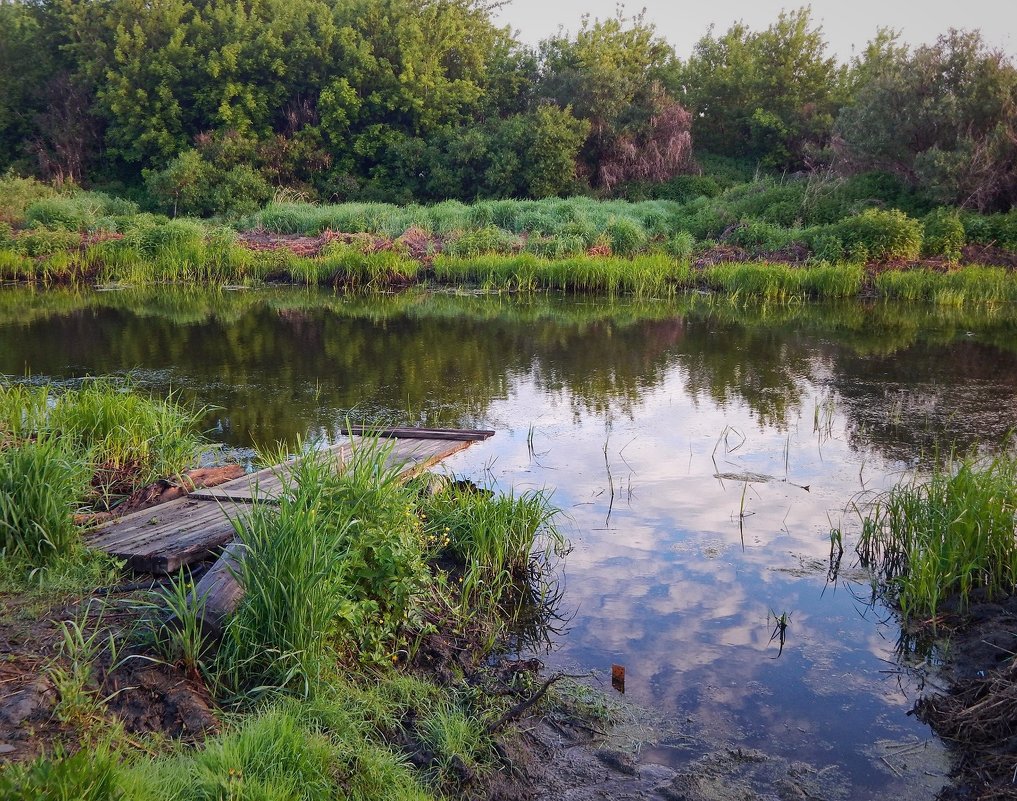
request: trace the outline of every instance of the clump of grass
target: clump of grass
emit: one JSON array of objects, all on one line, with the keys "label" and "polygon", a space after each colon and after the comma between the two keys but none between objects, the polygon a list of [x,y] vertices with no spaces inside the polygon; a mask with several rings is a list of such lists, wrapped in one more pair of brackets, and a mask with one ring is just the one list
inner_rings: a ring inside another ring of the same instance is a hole
[{"label": "clump of grass", "polygon": [[400,483],[398,468],[385,466],[387,451],[377,444],[363,447],[341,471],[334,460],[314,455],[302,459],[295,467],[277,508],[255,503],[249,515],[236,518],[238,537],[246,548],[239,580],[246,591],[239,610],[228,622],[215,665],[219,681],[232,693],[256,693],[269,686],[308,695],[340,657],[354,655],[361,661],[384,662],[404,624],[411,603],[421,589],[426,574],[410,492]]},{"label": "clump of grass", "polygon": [[535,630],[545,625],[549,615],[553,615],[554,597],[546,579],[551,559],[565,554],[569,545],[555,524],[558,513],[543,491],[488,497],[487,493],[453,487],[426,500],[421,508],[427,542],[439,552],[451,557],[458,566],[458,610],[467,628],[483,632],[492,646],[502,630],[514,630],[513,635],[524,639],[529,635],[546,636]]},{"label": "clump of grass", "polygon": [[172,396],[165,400],[147,398],[134,391],[130,384],[117,384],[104,378],[85,381],[80,388],[57,394],[45,424],[46,428],[71,443],[76,450],[86,455],[96,472],[95,484],[101,496],[108,499],[110,495],[130,491],[157,478],[175,475],[191,465],[197,454],[202,439],[194,432],[202,411],[185,409]]},{"label": "clump of grass", "polygon": [[689,265],[664,254],[641,254],[632,259],[583,255],[554,259],[540,258],[528,253],[508,255],[490,255],[466,259],[440,254],[433,259],[436,280],[451,283],[473,282],[488,287],[527,291],[543,289],[613,293],[627,292],[643,295],[670,291],[691,281],[691,271]]},{"label": "clump of grass", "polygon": [[875,570],[897,599],[905,617],[935,617],[942,600],[956,596],[963,608],[975,590],[982,590],[990,597],[1012,593],[1017,587],[1017,538],[1014,519],[1017,514],[1017,459],[1010,455],[999,455],[989,460],[964,458],[936,468],[929,480],[902,483],[881,496],[865,520],[858,550],[863,563]]},{"label": "clump of grass", "polygon": [[861,289],[864,279],[864,269],[859,265],[834,265],[822,264],[802,267],[784,264],[750,263],[713,265],[705,271],[706,284],[732,295],[758,296],[768,300],[787,300],[809,297],[841,298],[855,296]]},{"label": "clump of grass", "polygon": [[418,730],[423,742],[436,756],[435,762],[436,778],[439,784],[451,784],[465,773],[474,775],[488,759],[492,744],[482,722],[476,717],[468,715],[451,704],[445,702],[428,710],[420,724]]},{"label": "clump of grass", "polygon": [[326,248],[318,264],[318,283],[327,282],[363,288],[375,288],[395,284],[405,284],[414,280],[420,268],[419,263],[396,249],[370,250],[349,245],[335,243]]},{"label": "clump of grass", "polygon": [[976,303],[1001,303],[1017,301],[1017,280],[1003,268],[993,267],[966,266],[962,268],[943,273],[924,269],[902,270],[888,270],[877,275],[874,282],[877,289],[886,296],[909,301],[929,302],[942,306],[959,306]]},{"label": "clump of grass", "polygon": [[73,522],[73,513],[88,489],[90,473],[84,460],[60,440],[47,436],[40,439],[0,448],[0,554],[3,558],[34,566],[45,566],[74,554],[81,547],[80,532]]}]

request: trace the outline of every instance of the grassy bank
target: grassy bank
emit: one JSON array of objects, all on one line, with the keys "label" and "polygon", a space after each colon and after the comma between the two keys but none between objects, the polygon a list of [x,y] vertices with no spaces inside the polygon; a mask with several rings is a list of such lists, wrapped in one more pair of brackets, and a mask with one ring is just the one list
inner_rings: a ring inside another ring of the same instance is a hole
[{"label": "grassy bank", "polygon": [[89,559],[84,558],[80,532],[73,522],[74,512],[111,508],[116,502],[159,477],[177,475],[196,461],[201,441],[195,429],[200,412],[186,409],[169,400],[147,398],[126,385],[103,380],[85,380],[78,388],[68,389],[3,382],[0,386],[0,552],[8,580],[19,575],[43,575],[51,568],[57,574]]},{"label": "grassy bank", "polygon": [[505,200],[414,206],[362,203],[334,205],[276,202],[247,217],[212,221],[170,218],[141,211],[135,204],[97,192],[62,193],[23,179],[0,179],[0,271],[0,280],[44,283],[97,282],[147,283],[173,281],[226,284],[280,281],[347,288],[382,288],[426,280],[518,291],[551,290],[649,295],[698,289],[770,298],[843,297],[865,291],[950,305],[1014,300],[1013,266],[1017,263],[1017,213],[980,215],[938,208],[919,218],[885,205],[885,199],[773,181],[739,185],[718,195],[634,202],[583,197],[534,201]]},{"label": "grassy bank", "polygon": [[[137,482],[195,453],[188,413],[101,381],[63,392],[5,384],[1,398],[0,494],[2,635],[23,643],[4,670],[12,697],[41,681],[50,689],[31,738],[15,738],[18,761],[0,768],[0,797],[26,799],[329,799],[430,799],[479,795],[498,766],[497,740],[514,717],[513,707],[539,687],[533,668],[504,672],[487,658],[518,631],[548,619],[555,599],[547,568],[568,546],[555,527],[557,513],[543,492],[501,497],[467,484],[432,477],[407,484],[385,463],[389,445],[367,438],[343,467],[316,453],[296,463],[278,504],[257,504],[234,524],[244,553],[238,577],[245,595],[216,640],[200,625],[201,603],[187,603],[195,579],[184,572],[156,591],[139,593],[131,587],[91,595],[89,588],[118,581],[110,559],[65,578],[72,565],[89,563],[72,513],[91,496],[89,476],[122,454],[131,454]],[[141,731],[131,709],[169,710],[164,691],[181,707],[181,692],[206,710],[202,731],[150,725],[162,712],[145,713]],[[49,570],[64,570],[61,586],[38,580]],[[34,612],[20,614],[30,592]],[[23,647],[38,636],[37,653]]]}]

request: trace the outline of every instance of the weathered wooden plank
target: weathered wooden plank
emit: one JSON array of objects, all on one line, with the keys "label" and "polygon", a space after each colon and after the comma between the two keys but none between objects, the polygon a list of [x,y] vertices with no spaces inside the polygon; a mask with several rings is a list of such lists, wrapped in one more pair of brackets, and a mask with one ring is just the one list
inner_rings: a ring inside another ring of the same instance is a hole
[{"label": "weathered wooden plank", "polygon": [[429,429],[406,427],[375,429],[363,426],[351,425],[343,429],[354,435],[372,435],[382,438],[402,438],[452,440],[483,441],[494,435],[496,431],[490,430]]},{"label": "weathered wooden plank", "polygon": [[88,542],[89,546],[110,551],[114,550],[123,551],[127,549],[142,550],[150,549],[158,543],[167,539],[177,539],[186,536],[189,532],[200,531],[207,526],[214,525],[226,518],[226,512],[214,507],[206,513],[192,517],[180,517],[170,523],[146,529],[112,530],[101,539],[94,539]]}]

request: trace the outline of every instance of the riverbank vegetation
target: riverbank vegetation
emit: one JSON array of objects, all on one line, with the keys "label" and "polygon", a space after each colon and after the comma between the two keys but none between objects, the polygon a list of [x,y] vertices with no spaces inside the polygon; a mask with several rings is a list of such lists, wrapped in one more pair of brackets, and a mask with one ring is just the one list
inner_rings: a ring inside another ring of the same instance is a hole
[{"label": "riverbank vegetation", "polygon": [[[161,11],[118,1],[104,6],[13,2],[0,9],[0,73],[0,97],[0,169],[13,169],[0,183],[0,280],[248,283],[267,279],[376,288],[429,279],[480,281],[500,288],[652,293],[694,288],[779,297],[851,294],[860,264],[868,268],[861,290],[950,304],[1013,299],[1013,291],[1000,272],[958,270],[972,266],[1012,270],[1017,263],[1016,70],[1010,57],[989,47],[978,32],[951,30],[931,44],[912,48],[884,29],[847,64],[832,59],[808,8],[786,12],[761,32],[738,23],[722,34],[710,30],[684,61],[643,16],[588,20],[531,48],[496,23],[497,4],[474,0],[461,3],[303,0],[298,4],[271,2],[241,12],[224,3],[181,4]],[[773,264],[773,273],[712,268],[730,261]],[[798,273],[801,266],[847,266],[843,276]],[[429,48],[423,31],[447,32]]]},{"label": "riverbank vegetation", "polygon": [[234,523],[244,552],[238,575],[244,596],[215,641],[201,624],[202,604],[188,598],[198,574],[184,572],[145,591],[120,581],[114,560],[86,551],[73,513],[107,487],[91,478],[126,456],[132,485],[185,468],[195,459],[200,441],[194,433],[194,412],[104,381],[64,390],[7,383],[0,388],[0,543],[4,640],[16,644],[4,663],[4,721],[19,718],[13,737],[14,760],[0,769],[0,798],[162,799],[167,798],[434,798],[478,792],[498,771],[501,730],[516,717],[515,706],[538,690],[534,667],[488,659],[535,610],[547,620],[556,597],[546,574],[551,562],[568,548],[545,493],[499,496],[466,483],[433,477],[405,484],[387,463],[384,443],[367,437],[348,463],[341,466],[313,452],[296,463],[277,504],[257,503]]},{"label": "riverbank vegetation", "polygon": [[[501,290],[656,295],[701,289],[771,298],[848,297],[864,293],[947,305],[1013,301],[1017,295],[1017,212],[985,214],[937,208],[918,218],[890,206],[899,183],[872,175],[820,183],[805,178],[754,181],[710,197],[702,195],[686,202],[602,200],[581,197],[535,201],[508,200],[414,206],[353,203],[335,206],[276,201],[249,215],[228,221],[171,218],[141,211],[136,204],[96,192],[58,190],[28,179],[0,179],[0,205],[10,223],[0,233],[0,279],[44,284],[188,282],[231,285],[278,281],[352,289],[400,287],[411,283],[470,284]],[[790,219],[786,224],[774,221],[777,208]]]},{"label": "riverbank vegetation", "polygon": [[[766,29],[754,30],[742,23],[703,35],[687,58],[678,57],[667,36],[640,15],[581,20],[534,46],[523,44],[499,18],[499,4],[480,0],[410,2],[406,0],[273,0],[242,10],[222,0],[154,7],[119,1],[101,5],[16,1],[0,9],[0,168],[109,191],[167,215],[226,216],[255,212],[280,189],[313,201],[416,203],[577,195],[678,200],[719,192],[756,175],[856,175],[876,168],[897,177],[908,214],[937,205],[1006,212],[1017,198],[1014,94],[1017,72],[1009,55],[990,46],[978,31],[949,30],[929,45],[907,46],[895,31],[882,29],[845,62],[830,55],[823,31],[807,7],[783,12]],[[793,220],[793,200],[781,207],[783,226]]]},{"label": "riverbank vegetation", "polygon": [[935,619],[942,603],[949,601],[963,612],[974,594],[989,600],[1010,596],[1017,588],[1017,461],[1007,452],[989,459],[957,458],[936,466],[930,478],[897,485],[877,501],[865,520],[859,550],[863,563],[873,568],[887,584],[906,618]]}]

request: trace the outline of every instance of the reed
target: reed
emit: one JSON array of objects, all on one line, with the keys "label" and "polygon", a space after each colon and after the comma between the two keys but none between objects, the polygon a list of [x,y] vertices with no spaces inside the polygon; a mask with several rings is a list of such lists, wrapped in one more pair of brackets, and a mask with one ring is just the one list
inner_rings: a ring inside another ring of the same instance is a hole
[{"label": "reed", "polygon": [[905,617],[935,617],[942,602],[955,596],[963,608],[977,589],[990,598],[1012,593],[1017,587],[1017,538],[1014,533],[1017,510],[1017,459],[1006,453],[987,460],[972,458],[952,459],[937,468],[927,480],[901,483],[880,497],[864,521],[858,552],[864,564],[877,572],[897,600]]},{"label": "reed", "polygon": [[875,287],[885,296],[908,301],[930,302],[941,306],[961,306],[967,304],[1012,303],[1017,301],[1017,280],[1014,275],[1003,268],[974,266],[968,266],[942,273],[924,269],[884,271],[875,277]]},{"label": "reed", "polygon": [[757,263],[716,264],[703,271],[707,285],[733,296],[745,295],[783,301],[808,297],[827,298],[842,298],[856,296],[861,289],[864,279],[864,269],[859,265],[831,265],[823,264],[803,267],[783,264]]}]

